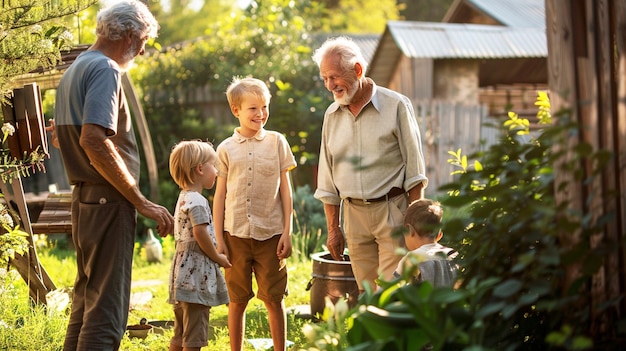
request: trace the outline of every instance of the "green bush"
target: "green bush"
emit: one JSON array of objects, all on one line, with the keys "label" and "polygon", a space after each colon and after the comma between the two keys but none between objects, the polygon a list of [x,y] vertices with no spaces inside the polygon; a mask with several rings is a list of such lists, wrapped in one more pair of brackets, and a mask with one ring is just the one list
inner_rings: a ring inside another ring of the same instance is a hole
[{"label": "green bush", "polygon": [[310,186],[306,185],[296,189],[293,195],[294,203],[294,232],[292,241],[294,250],[294,255],[301,260],[309,259],[311,254],[318,252],[323,251],[327,236],[326,221],[322,202],[314,198]]}]

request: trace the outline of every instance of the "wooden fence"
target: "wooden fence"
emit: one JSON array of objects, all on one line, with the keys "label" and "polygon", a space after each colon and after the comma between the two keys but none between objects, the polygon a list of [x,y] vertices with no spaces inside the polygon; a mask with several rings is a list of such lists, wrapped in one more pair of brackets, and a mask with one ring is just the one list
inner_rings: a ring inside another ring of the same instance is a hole
[{"label": "wooden fence", "polygon": [[497,130],[486,126],[485,122],[498,123],[497,119],[488,116],[488,108],[484,105],[467,105],[446,101],[429,100],[427,101],[413,101],[415,111],[422,137],[422,143],[426,166],[426,174],[429,179],[429,184],[426,190],[427,195],[432,195],[438,193],[438,187],[454,180],[451,174],[456,169],[448,161],[451,157],[448,152],[461,149],[463,154],[467,155],[493,144],[497,138]]}]

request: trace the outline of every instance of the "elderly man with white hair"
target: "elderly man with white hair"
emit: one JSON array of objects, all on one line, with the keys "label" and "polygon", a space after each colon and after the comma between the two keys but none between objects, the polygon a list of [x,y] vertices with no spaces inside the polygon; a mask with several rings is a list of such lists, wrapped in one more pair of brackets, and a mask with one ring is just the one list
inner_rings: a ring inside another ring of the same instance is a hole
[{"label": "elderly man with white hair", "polygon": [[[346,240],[351,264],[360,292],[364,291],[366,284],[375,290],[379,278],[390,280],[401,257],[395,249],[402,245],[402,238],[392,237],[395,229],[402,226],[404,214],[409,202],[423,198],[423,190],[427,185],[420,133],[411,103],[408,98],[389,89],[377,86],[371,78],[366,77],[367,64],[357,44],[348,37],[329,38],[314,54],[313,59],[317,64],[325,86],[333,95],[334,101],[326,110],[322,130],[317,186],[315,197],[324,203],[328,231],[327,246],[334,260],[342,260]],[[340,226],[340,204],[343,211],[343,222]]]},{"label": "elderly man with white hair", "polygon": [[72,239],[76,250],[77,276],[74,284],[70,318],[63,350],[117,350],[126,328],[129,308],[131,275],[137,212],[157,222],[157,230],[162,237],[173,230],[173,217],[166,208],[150,201],[143,196],[138,185],[140,160],[129,112],[121,86],[122,76],[137,55],[143,54],[147,40],[156,36],[159,25],[144,3],[134,0],[121,0],[103,9],[97,15],[96,42],[78,57],[63,75],[57,90],[54,121],[49,129],[53,131],[53,144],[59,147],[70,182],[73,186],[71,211],[72,227]]}]

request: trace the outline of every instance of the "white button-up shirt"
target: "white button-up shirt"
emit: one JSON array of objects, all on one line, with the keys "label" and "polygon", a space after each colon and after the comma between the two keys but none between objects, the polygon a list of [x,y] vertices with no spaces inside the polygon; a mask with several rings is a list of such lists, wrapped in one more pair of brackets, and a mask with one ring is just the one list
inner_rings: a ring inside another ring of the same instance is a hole
[{"label": "white button-up shirt", "polygon": [[284,223],[282,204],[280,194],[280,178],[281,172],[290,170],[296,167],[295,158],[285,137],[280,133],[261,129],[254,137],[245,138],[235,130],[234,134],[225,140],[217,147],[218,161],[218,176],[226,178],[226,189],[224,230],[234,236],[259,240],[266,240],[277,234],[282,234]]}]

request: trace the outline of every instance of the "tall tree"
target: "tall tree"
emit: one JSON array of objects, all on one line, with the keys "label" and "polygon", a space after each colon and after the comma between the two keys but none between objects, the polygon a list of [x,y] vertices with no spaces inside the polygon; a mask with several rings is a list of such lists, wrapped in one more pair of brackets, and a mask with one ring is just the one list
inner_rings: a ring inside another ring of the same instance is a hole
[{"label": "tall tree", "polygon": [[372,34],[383,33],[387,20],[399,20],[400,8],[397,0],[321,0],[323,1],[312,1],[326,9],[324,17],[321,21],[317,21],[317,25],[312,29],[316,31]]}]

